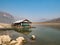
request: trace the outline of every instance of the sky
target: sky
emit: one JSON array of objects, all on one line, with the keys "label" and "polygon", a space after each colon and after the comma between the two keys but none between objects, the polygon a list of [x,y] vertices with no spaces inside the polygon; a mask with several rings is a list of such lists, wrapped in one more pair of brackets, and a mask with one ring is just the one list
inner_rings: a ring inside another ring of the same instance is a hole
[{"label": "sky", "polygon": [[30,20],[34,22],[39,22],[47,20],[56,18],[60,17],[60,0],[0,0],[0,11],[6,12],[11,14],[12,15],[16,18],[18,19],[23,18],[29,19]]}]

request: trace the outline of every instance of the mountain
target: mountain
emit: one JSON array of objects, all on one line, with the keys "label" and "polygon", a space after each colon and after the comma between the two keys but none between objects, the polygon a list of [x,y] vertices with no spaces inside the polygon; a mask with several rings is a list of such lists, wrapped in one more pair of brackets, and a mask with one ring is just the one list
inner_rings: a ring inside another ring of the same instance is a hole
[{"label": "mountain", "polygon": [[54,23],[60,23],[60,18],[55,18],[57,19],[53,19],[45,22]]},{"label": "mountain", "polygon": [[10,24],[14,21],[14,17],[10,14],[5,12],[0,12],[0,23],[6,23]]}]

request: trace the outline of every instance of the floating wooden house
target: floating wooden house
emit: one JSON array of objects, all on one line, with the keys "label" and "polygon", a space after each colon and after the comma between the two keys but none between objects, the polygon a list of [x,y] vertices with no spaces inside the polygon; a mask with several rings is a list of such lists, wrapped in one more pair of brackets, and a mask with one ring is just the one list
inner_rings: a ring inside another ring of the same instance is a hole
[{"label": "floating wooden house", "polygon": [[15,27],[21,28],[28,27],[30,28],[31,26],[32,21],[31,23],[28,19],[22,19],[24,20],[20,20],[13,22],[12,26],[13,25]]}]

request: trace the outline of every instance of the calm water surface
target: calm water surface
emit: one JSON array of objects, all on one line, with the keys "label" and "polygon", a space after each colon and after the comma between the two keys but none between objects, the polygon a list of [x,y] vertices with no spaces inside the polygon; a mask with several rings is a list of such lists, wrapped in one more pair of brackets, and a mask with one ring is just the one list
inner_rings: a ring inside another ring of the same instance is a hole
[{"label": "calm water surface", "polygon": [[[14,39],[20,36],[22,36],[26,38],[27,39],[27,43],[26,41],[25,45],[60,45],[60,29],[56,28],[48,27],[40,25],[32,25],[37,28],[32,28],[29,30],[33,30],[27,34],[23,34],[19,32],[13,31],[15,30],[10,30],[2,31],[1,29],[0,34],[0,35],[4,34],[8,34]],[[36,37],[36,41],[35,39],[34,41],[30,39],[30,38],[33,33]]]}]

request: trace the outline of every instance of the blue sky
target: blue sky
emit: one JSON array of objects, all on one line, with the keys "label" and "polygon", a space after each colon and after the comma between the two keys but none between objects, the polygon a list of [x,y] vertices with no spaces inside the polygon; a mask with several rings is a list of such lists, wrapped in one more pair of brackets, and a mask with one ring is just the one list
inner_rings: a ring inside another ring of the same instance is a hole
[{"label": "blue sky", "polygon": [[7,12],[13,15],[14,16],[16,17],[14,18],[26,18],[32,21],[36,21],[34,22],[38,21],[38,22],[51,19],[60,17],[60,0],[0,0],[0,11]]}]

